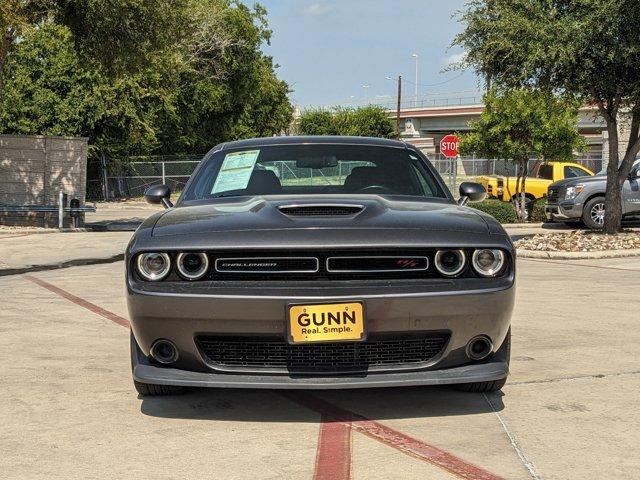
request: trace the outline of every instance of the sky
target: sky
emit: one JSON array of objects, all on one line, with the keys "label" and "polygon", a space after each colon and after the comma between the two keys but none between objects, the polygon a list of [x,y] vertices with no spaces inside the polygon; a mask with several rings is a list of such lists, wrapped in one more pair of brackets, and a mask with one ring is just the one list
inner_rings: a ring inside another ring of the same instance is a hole
[{"label": "sky", "polygon": [[452,16],[463,7],[463,0],[259,0],[267,8],[269,24],[273,34],[270,46],[265,46],[264,50],[280,66],[277,70],[278,76],[287,81],[293,90],[291,97],[293,103],[302,107],[344,105],[351,103],[367,103],[365,99],[376,103],[395,102],[397,83],[385,78],[403,75],[403,101],[413,101],[415,77],[415,60],[411,54],[418,54],[418,74],[419,94],[423,99],[436,95],[454,98],[472,95],[478,91],[478,83],[473,71],[443,71],[451,61],[460,57],[462,50],[448,47],[461,26]]}]

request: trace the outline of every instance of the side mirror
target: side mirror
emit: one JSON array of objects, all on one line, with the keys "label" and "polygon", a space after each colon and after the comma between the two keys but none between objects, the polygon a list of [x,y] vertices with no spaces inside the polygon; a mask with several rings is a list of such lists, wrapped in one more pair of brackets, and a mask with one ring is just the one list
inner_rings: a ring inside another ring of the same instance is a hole
[{"label": "side mirror", "polygon": [[171,189],[166,185],[158,185],[149,188],[145,193],[145,199],[148,203],[153,204],[162,204],[165,208],[169,208],[173,207],[173,203],[170,200],[171,193]]},{"label": "side mirror", "polygon": [[460,198],[457,203],[462,206],[469,202],[477,202],[481,201],[485,199],[487,195],[485,188],[480,184],[472,182],[464,182],[460,184],[459,190]]}]

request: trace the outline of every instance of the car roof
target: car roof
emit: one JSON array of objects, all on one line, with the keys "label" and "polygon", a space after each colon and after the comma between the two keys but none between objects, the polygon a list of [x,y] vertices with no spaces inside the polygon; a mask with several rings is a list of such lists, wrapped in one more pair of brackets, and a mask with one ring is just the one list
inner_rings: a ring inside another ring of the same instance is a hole
[{"label": "car roof", "polygon": [[279,136],[273,137],[255,138],[224,143],[217,149],[222,150],[230,149],[276,145],[291,145],[314,144],[333,144],[356,145],[381,146],[401,148],[407,148],[407,143],[397,140],[369,137],[347,136]]}]

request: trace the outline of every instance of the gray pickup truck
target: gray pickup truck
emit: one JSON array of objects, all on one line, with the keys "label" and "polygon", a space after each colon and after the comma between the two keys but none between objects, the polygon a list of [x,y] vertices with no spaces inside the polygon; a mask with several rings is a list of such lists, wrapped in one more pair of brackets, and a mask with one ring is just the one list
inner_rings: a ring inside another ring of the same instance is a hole
[{"label": "gray pickup truck", "polygon": [[[604,222],[606,179],[606,169],[593,176],[566,179],[551,184],[548,189],[545,210],[547,220],[558,221],[573,225],[581,223],[592,229],[601,229]],[[640,159],[637,159],[630,173],[629,177],[624,183],[622,191],[622,198],[623,218],[629,217],[640,216]]]}]

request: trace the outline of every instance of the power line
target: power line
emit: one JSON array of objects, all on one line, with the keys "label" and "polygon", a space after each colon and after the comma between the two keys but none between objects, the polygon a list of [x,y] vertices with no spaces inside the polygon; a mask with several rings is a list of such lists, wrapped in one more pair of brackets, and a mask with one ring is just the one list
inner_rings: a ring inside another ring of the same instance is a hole
[{"label": "power line", "polygon": [[[417,85],[419,86],[426,87],[430,87],[442,85],[448,83],[461,77],[465,72],[461,72],[460,74],[447,80],[441,82],[430,84],[426,84],[418,83]],[[411,81],[407,79],[405,79],[406,82],[416,86],[416,83]]]}]

